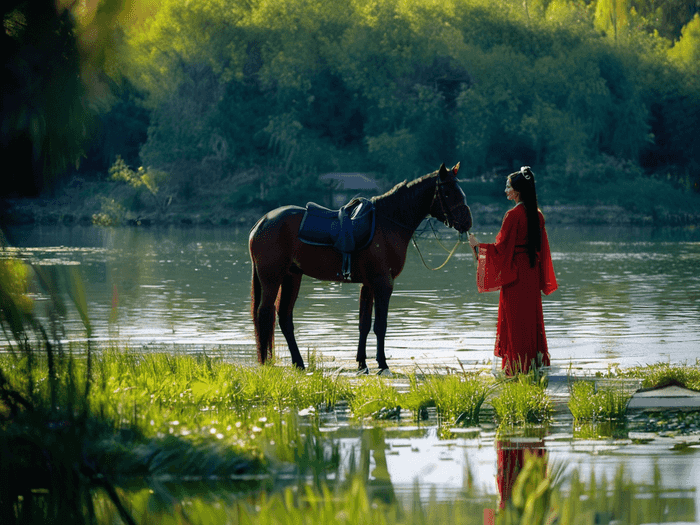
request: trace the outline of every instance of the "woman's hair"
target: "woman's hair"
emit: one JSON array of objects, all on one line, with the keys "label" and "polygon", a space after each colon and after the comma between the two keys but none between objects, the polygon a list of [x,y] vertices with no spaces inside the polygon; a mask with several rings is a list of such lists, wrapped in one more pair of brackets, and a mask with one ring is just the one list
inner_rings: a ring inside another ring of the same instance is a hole
[{"label": "woman's hair", "polygon": [[526,210],[528,238],[527,250],[531,267],[535,266],[537,255],[541,247],[541,234],[534,174],[529,166],[524,166],[519,171],[512,173],[508,176],[512,187],[515,191],[519,192],[520,198]]}]

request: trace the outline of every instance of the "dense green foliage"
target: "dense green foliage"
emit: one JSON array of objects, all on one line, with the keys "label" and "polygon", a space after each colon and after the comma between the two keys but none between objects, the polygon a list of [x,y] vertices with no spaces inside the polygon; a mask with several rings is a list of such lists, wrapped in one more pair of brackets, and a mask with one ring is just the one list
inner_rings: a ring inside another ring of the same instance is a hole
[{"label": "dense green foliage", "polygon": [[[134,172],[141,166],[167,173],[175,198],[184,201],[216,197],[231,206],[300,202],[325,192],[316,175],[326,172],[372,172],[388,184],[432,171],[438,163],[462,161],[462,177],[488,177],[530,163],[556,199],[563,199],[604,183],[671,184],[687,192],[698,187],[700,148],[700,6],[696,0],[498,0],[400,1],[350,0],[342,5],[305,0],[204,0],[199,2],[102,0],[89,9],[38,0],[10,2],[2,12],[8,53],[3,57],[17,83],[3,95],[13,111],[3,112],[2,141],[6,154],[23,159],[21,170],[33,170],[33,187],[45,188],[51,175],[84,156],[81,177],[104,176],[119,154]],[[29,99],[17,98],[28,89],[22,69],[44,75]],[[589,199],[608,201],[609,192],[584,192]]]},{"label": "dense green foliage", "polygon": [[697,53],[700,47],[698,6],[689,2],[541,1],[532,2],[464,0],[411,2],[356,0],[342,6],[301,0],[234,2],[210,0],[196,3],[163,2],[153,16],[127,34],[128,77],[142,96],[151,116],[147,138],[140,151],[142,164],[166,170],[190,196],[206,185],[226,183],[239,194],[236,203],[300,201],[319,189],[315,176],[326,171],[369,171],[394,182],[431,171],[437,163],[461,160],[464,176],[472,177],[519,167],[522,162],[540,167],[541,174],[561,194],[583,187],[630,179],[639,184],[650,177],[668,179],[687,190],[697,186],[700,114]]}]

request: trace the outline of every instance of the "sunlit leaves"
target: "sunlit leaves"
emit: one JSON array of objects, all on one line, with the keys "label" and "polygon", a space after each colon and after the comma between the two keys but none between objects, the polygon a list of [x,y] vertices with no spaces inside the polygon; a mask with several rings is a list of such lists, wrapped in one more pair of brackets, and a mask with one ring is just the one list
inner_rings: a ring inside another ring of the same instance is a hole
[{"label": "sunlit leaves", "polygon": [[15,339],[20,339],[23,332],[25,318],[32,312],[33,300],[27,295],[29,280],[29,267],[21,260],[11,257],[1,257],[0,262],[0,323],[3,327],[8,327],[12,333]]},{"label": "sunlit leaves", "polygon": [[682,36],[669,51],[670,58],[678,63],[683,67],[688,69],[688,71],[696,75],[700,74],[700,14],[695,14],[694,18],[686,25],[682,28]]}]

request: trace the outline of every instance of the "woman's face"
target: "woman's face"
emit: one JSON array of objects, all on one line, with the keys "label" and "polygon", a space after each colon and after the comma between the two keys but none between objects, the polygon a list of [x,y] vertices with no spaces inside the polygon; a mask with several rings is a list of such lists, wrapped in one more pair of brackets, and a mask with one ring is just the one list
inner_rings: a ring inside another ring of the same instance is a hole
[{"label": "woman's face", "polygon": [[512,200],[516,202],[519,202],[520,198],[520,193],[512,188],[510,178],[508,178],[506,182],[505,192],[508,200]]}]

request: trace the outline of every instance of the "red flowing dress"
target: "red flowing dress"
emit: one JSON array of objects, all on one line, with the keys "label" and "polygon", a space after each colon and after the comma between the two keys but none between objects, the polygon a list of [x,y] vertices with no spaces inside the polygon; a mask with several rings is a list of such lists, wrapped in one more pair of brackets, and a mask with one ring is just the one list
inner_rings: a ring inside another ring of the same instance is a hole
[{"label": "red flowing dress", "polygon": [[533,363],[537,366],[548,366],[550,362],[546,339],[542,307],[541,292],[548,296],[558,288],[552,262],[543,214],[538,210],[541,232],[541,246],[535,266],[531,268],[527,248],[527,218],[524,204],[518,204],[506,213],[503,223],[494,243],[483,243],[479,245],[479,256],[477,274],[477,287],[479,292],[500,291],[495,350],[495,356],[502,358],[502,369],[509,375],[519,372],[527,373]]}]

